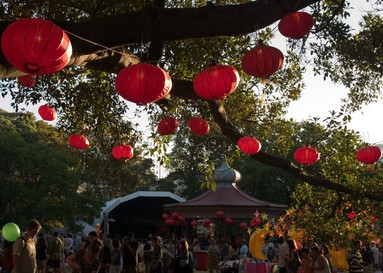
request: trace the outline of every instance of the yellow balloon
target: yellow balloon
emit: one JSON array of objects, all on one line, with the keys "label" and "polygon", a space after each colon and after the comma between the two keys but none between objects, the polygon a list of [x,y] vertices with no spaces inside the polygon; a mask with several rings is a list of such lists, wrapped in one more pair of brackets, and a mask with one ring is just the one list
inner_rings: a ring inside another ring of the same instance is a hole
[{"label": "yellow balloon", "polygon": [[341,249],[337,250],[334,248],[330,248],[332,249],[329,249],[330,254],[332,257],[333,264],[338,270],[344,271],[348,270],[349,266],[347,260],[347,249]]},{"label": "yellow balloon", "polygon": [[266,235],[269,234],[270,231],[263,229],[258,229],[254,231],[250,238],[249,243],[249,249],[252,256],[258,260],[265,260],[268,259],[264,256],[262,251],[263,247],[265,244],[264,240]]}]

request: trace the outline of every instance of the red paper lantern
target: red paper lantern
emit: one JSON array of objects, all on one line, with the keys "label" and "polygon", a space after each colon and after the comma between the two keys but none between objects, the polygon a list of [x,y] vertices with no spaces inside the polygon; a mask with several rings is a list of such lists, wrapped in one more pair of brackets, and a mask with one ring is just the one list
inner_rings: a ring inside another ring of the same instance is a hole
[{"label": "red paper lantern", "polygon": [[358,150],[356,154],[356,159],[360,162],[366,164],[371,164],[379,160],[382,156],[382,150],[377,146],[367,146]]},{"label": "red paper lantern", "polygon": [[129,145],[122,144],[120,145],[114,146],[112,150],[112,154],[115,159],[120,159],[124,160],[131,159],[133,156],[134,152],[133,148]]},{"label": "red paper lantern", "polygon": [[79,134],[71,134],[68,139],[70,144],[73,148],[80,149],[87,149],[89,146],[89,142],[87,138],[83,135]]},{"label": "red paper lantern", "polygon": [[219,217],[223,217],[224,215],[224,211],[223,210],[219,210],[215,212],[216,216]]},{"label": "red paper lantern", "polygon": [[173,220],[174,219],[178,219],[179,215],[177,212],[173,212],[172,215]]},{"label": "red paper lantern", "polygon": [[193,228],[197,226],[198,224],[197,220],[192,220],[190,223]]},{"label": "red paper lantern", "polygon": [[241,151],[248,154],[254,154],[258,153],[261,149],[261,144],[256,138],[252,137],[245,136],[245,137],[240,138],[237,143]]},{"label": "red paper lantern", "polygon": [[48,105],[43,105],[39,107],[38,112],[42,119],[48,121],[52,121],[56,119],[57,114],[56,110]]},{"label": "red paper lantern", "polygon": [[179,217],[178,215],[178,220],[182,223],[186,221],[186,218],[184,216],[180,215]]},{"label": "red paper lantern", "polygon": [[243,229],[247,228],[247,223],[246,222],[242,222],[239,224],[239,228]]},{"label": "red paper lantern", "polygon": [[305,12],[299,11],[297,12],[293,12],[287,15],[281,19],[278,25],[279,32],[284,36],[290,38],[295,39],[299,39],[309,33],[314,24],[314,21],[312,16]]},{"label": "red paper lantern", "polygon": [[228,224],[232,224],[233,223],[233,219],[231,218],[224,218],[224,222]]},{"label": "red paper lantern", "polygon": [[32,75],[37,75],[50,74],[59,71],[67,65],[70,59],[72,52],[72,47],[69,39],[66,33],[59,27],[48,20],[32,18],[23,18],[11,23],[5,30],[2,35],[1,44],[2,51],[5,57],[10,64],[17,69]]},{"label": "red paper lantern", "polygon": [[31,88],[35,86],[36,85],[36,81],[34,76],[30,75],[24,75],[26,76],[22,76],[18,77],[18,83],[22,86],[29,88]]},{"label": "red paper lantern", "polygon": [[167,219],[165,220],[165,224],[166,224],[170,226],[175,225],[176,224],[175,220],[171,219]]},{"label": "red paper lantern", "polygon": [[309,146],[305,146],[297,149],[294,154],[294,158],[295,160],[303,165],[311,165],[315,163],[319,160],[319,154],[317,150],[316,149]]},{"label": "red paper lantern", "polygon": [[223,99],[234,91],[237,87],[240,79],[237,71],[234,67],[227,65],[213,65],[204,70],[198,74],[194,80],[193,86],[196,93],[199,97],[206,99],[212,99],[219,100]]},{"label": "red paper lantern", "polygon": [[158,124],[157,132],[161,135],[167,135],[175,133],[177,129],[179,124],[178,120],[172,117],[166,117],[162,119]]},{"label": "red paper lantern", "polygon": [[163,215],[162,213],[162,218],[165,220],[169,218],[170,216],[168,214],[164,213]]},{"label": "red paper lantern", "polygon": [[262,42],[253,49],[245,53],[245,54],[242,60],[242,70],[249,75],[262,78],[267,79],[282,67],[284,59],[282,52],[278,49],[274,47],[265,45]]},{"label": "red paper lantern", "polygon": [[131,65],[120,71],[117,76],[115,82],[116,89],[120,95],[120,96],[129,101],[142,105],[158,101],[170,93],[172,82],[169,74],[159,67],[150,64],[140,63],[139,64]]},{"label": "red paper lantern", "polygon": [[193,117],[191,118],[190,118],[188,123],[189,127],[194,134],[201,136],[205,135],[209,133],[210,129],[208,122],[206,121],[202,118],[197,118]]}]

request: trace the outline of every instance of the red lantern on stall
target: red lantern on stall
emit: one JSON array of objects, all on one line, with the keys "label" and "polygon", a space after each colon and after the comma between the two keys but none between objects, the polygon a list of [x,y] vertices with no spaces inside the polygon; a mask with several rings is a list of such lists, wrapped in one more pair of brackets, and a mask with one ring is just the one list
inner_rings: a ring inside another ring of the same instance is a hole
[{"label": "red lantern on stall", "polygon": [[234,67],[227,65],[212,65],[204,70],[198,74],[194,80],[193,84],[194,90],[198,96],[204,99],[209,99],[220,100],[231,94],[237,87],[239,83],[240,78],[238,72]]},{"label": "red lantern on stall", "polygon": [[57,114],[56,110],[48,105],[43,105],[38,108],[38,112],[42,119],[48,121],[52,121],[56,119]]},{"label": "red lantern on stall", "polygon": [[195,228],[198,224],[197,219],[196,221],[195,219],[190,222],[190,223],[193,228]]},{"label": "red lantern on stall", "polygon": [[128,101],[136,103],[139,105],[143,105],[157,101],[169,94],[172,84],[171,78],[167,72],[159,67],[150,64],[142,63],[131,65],[121,70],[118,74],[115,81],[115,86],[117,91],[121,97]]},{"label": "red lantern on stall", "polygon": [[23,18],[11,23],[3,32],[1,40],[1,45],[2,51],[5,57],[10,64],[17,69],[31,75],[39,75],[50,74],[59,71],[67,65],[70,59],[72,52],[72,47],[69,39],[66,33],[59,27],[50,21],[36,18]]},{"label": "red lantern on stall", "polygon": [[265,45],[263,43],[259,43],[255,48],[245,53],[245,54],[242,60],[242,70],[249,75],[262,78],[267,79],[282,67],[284,59],[282,52],[278,49],[274,47]]},{"label": "red lantern on stall", "polygon": [[169,218],[170,216],[168,214],[164,213],[163,215],[162,213],[162,218],[165,220]]},{"label": "red lantern on stall", "polygon": [[240,229],[244,229],[247,228],[247,223],[245,222],[241,222],[240,224],[239,222],[239,227]]},{"label": "red lantern on stall", "polygon": [[131,159],[132,158],[134,153],[134,149],[129,145],[122,144],[120,145],[114,146],[112,149],[112,154],[115,159],[120,160],[120,159],[123,160]]},{"label": "red lantern on stall", "polygon": [[358,150],[356,154],[356,159],[360,162],[366,164],[372,164],[379,160],[382,156],[382,150],[377,146],[367,146]]},{"label": "red lantern on stall", "polygon": [[201,118],[191,117],[193,118],[190,118],[188,123],[189,127],[194,134],[201,136],[205,135],[209,133],[210,129],[208,122]]},{"label": "red lantern on stall", "polygon": [[179,125],[179,124],[178,120],[172,117],[166,117],[162,119],[161,120],[158,124],[157,132],[161,135],[167,135],[175,133]]},{"label": "red lantern on stall", "polygon": [[224,222],[228,224],[232,224],[233,223],[233,219],[231,218],[224,218]]},{"label": "red lantern on stall", "polygon": [[175,220],[170,218],[171,219],[166,219],[165,222],[166,225],[172,226],[176,224],[176,221]]},{"label": "red lantern on stall", "polygon": [[83,135],[79,134],[71,134],[68,139],[71,146],[76,149],[87,149],[89,146],[89,142],[87,138]]},{"label": "red lantern on stall", "polygon": [[212,219],[208,218],[207,217],[204,221],[204,225],[210,225],[212,223]]},{"label": "red lantern on stall", "polygon": [[173,212],[172,214],[172,218],[176,220],[177,218],[178,220],[179,214],[177,212]]},{"label": "red lantern on stall", "polygon": [[187,220],[186,219],[184,216],[180,215],[179,217],[178,215],[178,222],[179,220],[182,224],[183,223]]},{"label": "red lantern on stall", "polygon": [[223,217],[224,215],[224,211],[223,210],[219,210],[215,212],[216,216],[219,218]]},{"label": "red lantern on stall", "polygon": [[253,137],[246,136],[239,139],[237,144],[241,151],[248,154],[254,154],[258,153],[261,149],[261,144],[257,139]]},{"label": "red lantern on stall", "polygon": [[294,159],[301,164],[306,166],[311,165],[315,163],[319,160],[319,155],[318,151],[310,146],[305,146],[297,149],[294,154]]},{"label": "red lantern on stall", "polygon": [[314,24],[313,16],[305,12],[299,11],[296,12],[293,12],[287,15],[281,19],[278,25],[279,32],[284,36],[290,38],[295,39],[299,39],[303,37],[309,33]]},{"label": "red lantern on stall", "polygon": [[29,88],[31,88],[35,86],[36,84],[36,80],[34,76],[30,75],[24,75],[26,76],[22,76],[18,77],[18,81],[19,85]]}]

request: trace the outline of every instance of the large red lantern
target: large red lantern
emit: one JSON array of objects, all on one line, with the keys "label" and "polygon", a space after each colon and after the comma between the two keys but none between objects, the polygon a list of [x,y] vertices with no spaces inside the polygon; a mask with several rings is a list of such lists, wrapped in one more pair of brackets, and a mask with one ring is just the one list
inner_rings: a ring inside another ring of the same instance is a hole
[{"label": "large red lantern", "polygon": [[190,223],[193,228],[197,226],[198,224],[197,220],[192,220]]},{"label": "large red lantern", "polygon": [[133,156],[134,152],[133,148],[129,145],[122,144],[120,145],[114,146],[112,149],[112,154],[114,158],[119,160],[120,159],[124,160],[131,159]]},{"label": "large red lantern", "polygon": [[177,129],[179,124],[178,120],[172,117],[165,117],[158,123],[157,132],[161,135],[167,135],[175,133]]},{"label": "large red lantern", "polygon": [[52,121],[56,119],[57,114],[56,110],[48,105],[43,105],[38,108],[38,112],[42,119],[48,121]]},{"label": "large red lantern", "polygon": [[311,165],[315,163],[319,160],[319,155],[318,151],[310,146],[305,146],[297,149],[294,154],[294,158],[295,160],[303,165]]},{"label": "large red lantern", "polygon": [[198,96],[205,99],[210,99],[219,100],[223,99],[234,91],[237,87],[239,83],[240,78],[238,72],[234,67],[227,65],[213,65],[204,70],[198,74],[194,80],[193,85],[195,91]]},{"label": "large red lantern", "polygon": [[150,64],[140,63],[139,64],[131,65],[120,71],[117,76],[115,82],[116,89],[120,95],[120,96],[129,101],[142,105],[158,101],[170,93],[172,82],[168,73],[159,67]]},{"label": "large red lantern", "polygon": [[253,137],[246,136],[241,138],[240,138],[237,143],[241,151],[248,154],[254,154],[258,153],[261,149],[261,144],[257,139]]},{"label": "large red lantern", "polygon": [[201,136],[208,134],[210,130],[210,127],[207,121],[206,121],[202,118],[197,118],[193,117],[191,118],[190,118],[188,123],[189,127],[194,134]]},{"label": "large red lantern", "polygon": [[87,138],[83,135],[79,134],[71,134],[68,139],[70,144],[73,148],[80,149],[87,149],[89,146],[89,142]]},{"label": "large red lantern", "polygon": [[163,215],[162,213],[162,218],[165,220],[170,218],[170,216],[168,214],[164,213]]},{"label": "large red lantern", "polygon": [[233,219],[231,218],[224,218],[224,222],[228,224],[232,224],[233,223]]},{"label": "large red lantern", "polygon": [[358,150],[356,154],[356,157],[359,162],[366,164],[372,164],[377,161],[382,157],[382,150],[377,146],[367,146]]},{"label": "large red lantern", "polygon": [[181,214],[178,218],[178,220],[182,223],[184,223],[186,220],[187,219],[183,216]]},{"label": "large red lantern", "polygon": [[176,221],[170,218],[165,220],[165,224],[170,225],[168,226],[172,226],[176,224]]},{"label": "large red lantern", "polygon": [[60,70],[68,64],[72,53],[72,47],[69,39],[66,33],[59,27],[48,20],[32,18],[23,18],[11,23],[2,34],[1,43],[2,52],[9,63],[15,68],[28,74],[35,75],[51,74]]},{"label": "large red lantern", "polygon": [[239,224],[239,228],[243,229],[247,228],[247,223],[246,222],[242,222],[240,223]]},{"label": "large red lantern", "polygon": [[171,216],[172,216],[172,218],[176,220],[177,218],[178,220],[179,214],[180,213],[174,212],[173,212]]},{"label": "large red lantern", "polygon": [[216,216],[219,217],[219,218],[224,216],[224,211],[223,210],[219,210],[215,212]]},{"label": "large red lantern", "polygon": [[299,11],[297,12],[293,12],[287,15],[281,19],[278,25],[279,32],[284,36],[290,38],[295,39],[299,39],[309,33],[314,24],[314,21],[312,16],[305,12]]},{"label": "large red lantern", "polygon": [[34,76],[30,75],[24,75],[26,76],[22,76],[18,77],[18,83],[22,86],[29,88],[31,88],[35,86],[36,84],[36,80]]},{"label": "large red lantern", "polygon": [[278,49],[274,47],[265,45],[262,42],[253,49],[245,53],[245,54],[242,60],[242,70],[249,75],[262,78],[267,79],[282,67],[284,59],[282,52]]}]

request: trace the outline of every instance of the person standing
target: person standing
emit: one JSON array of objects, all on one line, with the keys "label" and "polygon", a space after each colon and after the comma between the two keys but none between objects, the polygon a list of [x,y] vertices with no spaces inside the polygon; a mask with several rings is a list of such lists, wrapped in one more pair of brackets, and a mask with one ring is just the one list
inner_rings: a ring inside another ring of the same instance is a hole
[{"label": "person standing", "polygon": [[12,273],[37,273],[36,252],[35,241],[34,239],[40,230],[41,229],[41,225],[36,219],[32,219],[26,226],[26,231],[14,242],[13,249],[13,266]]},{"label": "person standing", "polygon": [[379,250],[376,245],[376,242],[375,241],[371,241],[370,243],[370,247],[373,253],[374,267],[375,270],[378,270],[380,268],[379,263]]},{"label": "person standing", "polygon": [[361,251],[362,245],[362,241],[358,240],[357,239],[354,243],[353,249],[351,251],[348,257],[349,269],[349,273],[362,273],[364,272],[363,261],[363,257]]},{"label": "person standing", "polygon": [[162,261],[163,253],[162,246],[160,242],[160,237],[156,236],[152,236],[151,239],[152,246],[153,250],[153,256],[150,272],[153,273],[161,273],[162,271]]},{"label": "person standing", "polygon": [[40,233],[38,236],[38,238],[36,244],[36,253],[37,269],[38,273],[46,273],[47,263],[47,252],[48,244],[44,235],[45,234]]},{"label": "person standing", "polygon": [[139,247],[139,243],[135,240],[133,232],[129,232],[125,241],[121,248],[123,264],[123,273],[137,273],[137,251]]},{"label": "person standing", "polygon": [[280,246],[279,248],[278,257],[278,267],[279,273],[286,273],[286,253],[288,256],[289,252],[289,247],[287,243],[287,237],[285,241],[284,238],[282,238],[283,242]]},{"label": "person standing", "polygon": [[59,237],[59,235],[57,231],[55,231],[51,240],[48,241],[48,259],[47,263],[49,268],[53,268],[53,273],[60,273],[60,269],[61,263],[63,257],[64,249],[64,243]]},{"label": "person standing", "polygon": [[220,272],[219,267],[219,257],[220,249],[218,245],[217,246],[216,241],[213,237],[207,251],[209,256],[208,266],[209,270],[209,273],[213,273],[213,269],[214,270],[218,273]]},{"label": "person standing", "polygon": [[112,253],[111,262],[110,273],[121,273],[122,266],[121,261],[121,248],[120,250],[121,245],[120,241],[118,238],[114,238],[112,241]]},{"label": "person standing", "polygon": [[331,273],[331,272],[328,260],[326,258],[322,253],[318,246],[313,246],[311,249],[312,262],[311,263],[311,270],[316,273]]}]

